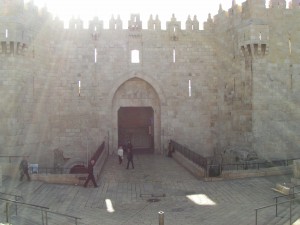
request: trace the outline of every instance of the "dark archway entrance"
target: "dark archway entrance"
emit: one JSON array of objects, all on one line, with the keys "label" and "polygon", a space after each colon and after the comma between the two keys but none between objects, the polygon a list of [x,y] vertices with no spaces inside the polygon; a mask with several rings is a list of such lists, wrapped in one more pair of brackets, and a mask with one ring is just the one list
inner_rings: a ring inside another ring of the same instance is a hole
[{"label": "dark archway entrance", "polygon": [[136,153],[146,153],[153,152],[154,137],[153,133],[154,129],[153,125],[154,123],[154,112],[152,107],[120,107],[118,111],[118,144],[124,145],[130,140]]}]

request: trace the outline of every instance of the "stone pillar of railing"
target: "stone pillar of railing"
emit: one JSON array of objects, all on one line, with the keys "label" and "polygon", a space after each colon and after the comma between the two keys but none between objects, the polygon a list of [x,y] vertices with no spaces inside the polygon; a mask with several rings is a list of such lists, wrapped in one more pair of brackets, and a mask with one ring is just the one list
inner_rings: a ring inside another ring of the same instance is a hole
[{"label": "stone pillar of railing", "polygon": [[2,168],[0,164],[0,189],[2,186]]},{"label": "stone pillar of railing", "polygon": [[292,183],[297,184],[295,185],[300,185],[300,160],[294,160],[293,163],[293,174]]}]

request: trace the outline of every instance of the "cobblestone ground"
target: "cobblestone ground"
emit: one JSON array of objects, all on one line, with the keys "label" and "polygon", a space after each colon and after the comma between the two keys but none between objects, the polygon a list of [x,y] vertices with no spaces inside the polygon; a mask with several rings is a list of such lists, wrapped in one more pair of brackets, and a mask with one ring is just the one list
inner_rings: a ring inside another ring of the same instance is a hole
[{"label": "cobblestone ground", "polygon": [[[67,185],[49,184],[36,181],[28,182],[21,182],[7,178],[3,180],[2,192],[21,193],[25,202],[49,207],[53,211],[75,216],[82,218],[78,224],[95,225],[150,225],[159,224],[159,216],[158,212],[163,211],[164,225],[249,225],[255,224],[255,208],[274,203],[274,196],[278,196],[271,189],[278,182],[290,182],[290,176],[255,178],[209,182],[198,180],[172,159],[159,155],[143,154],[134,156],[135,169],[126,169],[126,160],[120,166],[115,155],[109,157],[98,183],[98,188]],[[275,213],[273,209],[259,212],[258,224],[268,224],[268,219]],[[49,224],[75,224],[72,220],[62,220],[65,218],[52,218],[49,214]],[[21,224],[31,224],[24,220]],[[31,218],[34,218],[34,213],[30,213]],[[41,217],[37,212],[36,218]],[[275,222],[270,222],[269,224],[275,224]]]}]

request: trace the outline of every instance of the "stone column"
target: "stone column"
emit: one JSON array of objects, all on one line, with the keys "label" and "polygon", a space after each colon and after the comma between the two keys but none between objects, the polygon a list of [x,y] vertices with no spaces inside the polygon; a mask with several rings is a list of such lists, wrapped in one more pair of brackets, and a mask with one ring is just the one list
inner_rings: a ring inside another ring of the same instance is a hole
[{"label": "stone column", "polygon": [[300,160],[294,160],[293,163],[293,174],[295,179],[300,179]]},{"label": "stone column", "polygon": [[295,185],[300,185],[300,160],[294,160],[293,163],[293,177],[291,178],[291,182]]},{"label": "stone column", "polygon": [[0,164],[0,187],[2,187],[2,168]]}]

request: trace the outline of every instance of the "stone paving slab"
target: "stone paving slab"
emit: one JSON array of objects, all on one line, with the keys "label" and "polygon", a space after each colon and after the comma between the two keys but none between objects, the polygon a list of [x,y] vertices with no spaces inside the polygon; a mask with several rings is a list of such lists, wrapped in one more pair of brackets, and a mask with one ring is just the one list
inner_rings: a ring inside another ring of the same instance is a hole
[{"label": "stone paving slab", "polygon": [[[6,191],[22,193],[25,202],[49,207],[53,211],[68,214],[82,218],[79,224],[90,225],[151,225],[158,224],[158,212],[163,210],[164,214],[165,225],[200,225],[246,225],[255,224],[255,208],[275,203],[273,197],[278,195],[270,190],[278,182],[286,182],[290,181],[291,176],[250,178],[246,179],[205,182],[194,177],[172,159],[158,155],[143,155],[134,155],[135,169],[127,169],[125,164],[119,165],[116,155],[110,156],[98,182],[99,187],[95,188],[91,186],[87,188],[81,186],[49,184],[36,181],[26,182],[20,182],[16,180],[4,179],[3,186]],[[269,214],[259,217],[268,221]],[[61,223],[65,225],[73,223],[65,221]],[[113,207],[107,208],[108,203]],[[269,224],[264,220],[262,224]]]}]

